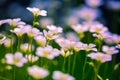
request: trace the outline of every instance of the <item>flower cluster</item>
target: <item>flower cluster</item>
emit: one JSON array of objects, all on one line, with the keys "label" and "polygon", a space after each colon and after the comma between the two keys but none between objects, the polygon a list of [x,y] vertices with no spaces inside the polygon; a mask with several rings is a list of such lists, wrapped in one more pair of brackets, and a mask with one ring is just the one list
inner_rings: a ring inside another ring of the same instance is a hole
[{"label": "flower cluster", "polygon": [[[24,80],[40,79],[51,80],[51,79],[56,80],[88,80],[89,78],[85,77],[91,73],[89,73],[93,68],[94,76],[94,80],[97,80],[97,78],[104,80],[101,78],[106,76],[100,74],[99,72],[101,69],[101,65],[105,66],[104,65],[103,63],[110,64],[113,60],[117,53],[119,53],[120,45],[120,36],[116,34],[111,33],[106,26],[105,26],[101,23],[93,21],[97,16],[97,15],[93,13],[93,14],[90,12],[94,10],[92,9],[87,10],[87,8],[83,8],[82,11],[78,12],[78,16],[82,18],[87,20],[87,22],[84,22],[80,24],[78,23],[73,25],[71,24],[70,28],[73,29],[74,33],[73,32],[69,32],[64,36],[63,32],[64,32],[62,27],[56,26],[52,24],[48,25],[45,25],[45,27],[41,26],[41,24],[37,24],[39,20],[39,16],[47,16],[47,11],[38,9],[34,7],[32,8],[29,7],[26,9],[33,13],[34,18],[32,26],[24,22],[19,18],[12,19],[0,20],[0,26],[5,26],[2,24],[9,24],[10,27],[9,30],[3,33],[0,33],[0,50],[2,57],[3,58],[0,57],[1,62],[0,63],[3,66],[7,67],[7,71],[8,70],[12,70],[13,72],[13,76],[12,80],[14,80],[19,79],[15,77],[16,69],[20,69],[26,73],[24,74],[20,74],[20,76],[25,76]],[[88,2],[90,0],[86,0],[86,2],[89,6],[93,6],[94,7],[103,4],[99,2],[102,0],[96,0],[98,1],[95,3],[91,1],[89,5]],[[90,76],[90,79],[93,79],[93,76]],[[114,64],[111,66],[114,67],[115,63],[113,62]],[[91,69],[87,72],[88,68]],[[105,69],[108,67],[110,66],[106,66]],[[18,74],[20,73],[19,70],[18,70]],[[6,68],[4,68],[3,69],[4,72],[4,69],[6,70]],[[2,70],[0,70],[1,73],[3,71]],[[9,78],[11,79],[11,77],[7,77]],[[0,78],[1,80],[1,75]]]}]

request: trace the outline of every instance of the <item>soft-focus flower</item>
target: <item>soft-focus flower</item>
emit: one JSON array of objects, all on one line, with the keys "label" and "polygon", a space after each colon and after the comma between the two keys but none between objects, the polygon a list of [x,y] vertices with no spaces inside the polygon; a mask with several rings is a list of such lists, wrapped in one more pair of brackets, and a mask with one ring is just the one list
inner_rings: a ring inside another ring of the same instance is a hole
[{"label": "soft-focus flower", "polygon": [[14,33],[18,36],[21,36],[26,33],[23,27],[22,28],[19,27],[15,28],[13,29],[15,30],[9,30]]},{"label": "soft-focus flower", "polygon": [[107,54],[111,54],[109,55],[115,54],[119,52],[115,47],[110,47],[105,45],[103,46],[102,47],[102,51],[106,53]]},{"label": "soft-focus flower", "polygon": [[102,33],[97,34],[95,33],[94,32],[93,36],[96,37],[101,40],[110,39],[111,38],[111,34],[110,36],[109,32],[104,32]]},{"label": "soft-focus flower", "polygon": [[75,80],[75,78],[68,74],[66,74],[60,71],[54,71],[53,74],[52,78],[55,80]]},{"label": "soft-focus flower", "polygon": [[96,24],[92,23],[94,24],[90,27],[90,32],[99,33],[103,33],[108,31],[108,28],[103,25],[104,24],[98,23],[94,23]]},{"label": "soft-focus flower", "polygon": [[103,4],[103,1],[101,0],[85,0],[86,4],[92,7],[98,7]]},{"label": "soft-focus flower", "polygon": [[27,7],[27,11],[28,10],[33,13],[34,16],[40,16],[38,15],[45,16],[47,15],[47,11],[38,9],[39,8],[32,7],[34,8]]},{"label": "soft-focus flower", "polygon": [[92,59],[94,59],[103,63],[104,62],[111,61],[112,60],[112,56],[108,54],[105,54],[101,52],[95,52],[97,53],[92,53],[88,54],[88,58],[89,57]]},{"label": "soft-focus flower", "polygon": [[7,23],[13,28],[19,25],[25,25],[27,23],[22,22],[20,18],[16,18],[14,19],[7,19]]},{"label": "soft-focus flower", "polygon": [[67,32],[69,33],[65,33],[67,34],[65,35],[68,40],[73,41],[79,41],[79,37],[73,32]]},{"label": "soft-focus flower", "polygon": [[92,50],[93,51],[97,51],[97,48],[95,48],[96,45],[91,43],[89,44],[83,44],[83,46],[84,50],[88,51]]},{"label": "soft-focus flower", "polygon": [[22,67],[27,61],[27,60],[24,56],[23,58],[23,54],[19,52],[14,53],[16,54],[8,53],[5,55],[7,65],[8,64],[15,65],[19,67]]},{"label": "soft-focus flower", "polygon": [[49,59],[53,59],[59,55],[60,53],[61,52],[57,49],[56,48],[52,48],[52,47],[48,45],[49,46],[43,47],[38,47],[36,51],[36,55],[41,56],[39,57],[44,57]]},{"label": "soft-focus flower", "polygon": [[77,25],[73,25],[72,27],[73,31],[74,29],[78,34],[83,33],[89,30],[87,29],[89,28],[82,26],[84,25],[78,24]]},{"label": "soft-focus flower", "polygon": [[65,39],[56,39],[56,41],[60,46],[61,48],[65,50],[65,51],[74,49],[74,43],[76,42]]},{"label": "soft-focus flower", "polygon": [[34,28],[30,27],[32,26],[28,26],[24,29],[26,29],[26,32],[29,37],[34,37],[42,34],[43,33],[38,30],[40,29]]},{"label": "soft-focus flower", "polygon": [[47,27],[49,31],[53,32],[54,36],[55,35],[59,33],[63,33],[62,32],[63,29],[61,27],[57,27],[54,25],[48,25]]},{"label": "soft-focus flower", "polygon": [[115,46],[116,48],[120,49],[120,44],[119,44]]},{"label": "soft-focus flower", "polygon": [[11,44],[11,40],[8,38],[6,38],[3,42],[6,48],[7,47],[8,48],[12,46],[10,45],[13,45],[14,41],[14,39],[13,37],[12,43],[12,44]]},{"label": "soft-focus flower", "polygon": [[32,65],[34,66],[28,67],[27,71],[28,69],[28,74],[32,76],[33,78],[38,79],[42,79],[48,76],[49,74],[48,70],[45,69],[37,66],[36,65]]},{"label": "soft-focus flower", "polygon": [[113,34],[111,38],[115,44],[116,44],[120,43],[120,35],[116,34]]},{"label": "soft-focus flower", "polygon": [[8,22],[8,19],[4,20],[0,20],[0,26],[3,24]]},{"label": "soft-focus flower", "polygon": [[76,11],[76,15],[82,19],[88,21],[92,21],[99,17],[100,15],[100,11],[99,10],[87,7],[83,7],[81,8]]},{"label": "soft-focus flower", "polygon": [[74,25],[79,24],[79,18],[76,16],[72,16],[74,15],[70,16],[65,19],[65,23],[70,26]]},{"label": "soft-focus flower", "polygon": [[46,44],[46,38],[44,36],[40,35],[39,36],[35,36],[34,38],[36,42],[39,46],[45,46]]},{"label": "soft-focus flower", "polygon": [[0,34],[0,44],[4,43],[4,42],[6,38],[7,37],[2,34]]},{"label": "soft-focus flower", "polygon": [[74,45],[74,50],[77,51],[84,50],[84,44],[81,42],[75,42]]},{"label": "soft-focus flower", "polygon": [[[25,54],[28,50],[29,53],[31,50],[31,45],[27,43],[24,43],[20,45],[21,52],[22,50]],[[34,46],[32,44],[32,50],[34,50]]]},{"label": "soft-focus flower", "polygon": [[37,56],[35,56],[31,54],[29,54],[25,56],[28,60],[28,61],[33,63],[34,62],[38,60],[40,58]]},{"label": "soft-focus flower", "polygon": [[67,56],[71,55],[73,54],[69,51],[66,51],[62,49],[61,48],[61,53],[60,54],[64,57],[69,57]]},{"label": "soft-focus flower", "polygon": [[39,19],[41,20],[39,21],[41,26],[45,28],[46,28],[47,25],[51,25],[55,23],[54,22],[51,18],[41,18],[43,19]]},{"label": "soft-focus flower", "polygon": [[48,31],[44,30],[43,33],[46,39],[49,40],[55,39],[59,36],[57,35],[53,35],[55,34],[51,31]]}]

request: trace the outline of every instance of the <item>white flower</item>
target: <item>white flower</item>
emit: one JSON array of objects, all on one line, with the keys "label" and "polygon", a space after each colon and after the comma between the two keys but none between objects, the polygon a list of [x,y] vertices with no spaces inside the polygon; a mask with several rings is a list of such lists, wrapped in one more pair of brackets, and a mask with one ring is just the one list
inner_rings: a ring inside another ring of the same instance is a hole
[{"label": "white flower", "polygon": [[65,51],[69,50],[74,49],[74,43],[76,42],[65,39],[57,39],[56,42],[61,46],[59,47],[63,47],[61,48],[65,50]]},{"label": "white flower", "polygon": [[103,62],[111,61],[112,60],[112,56],[110,55],[99,52],[95,53],[92,53],[88,54],[88,58],[89,57],[98,61]]},{"label": "white flower", "polygon": [[46,44],[46,38],[44,36],[40,35],[39,36],[35,36],[34,38],[36,42],[39,46],[45,46]]},{"label": "white flower", "polygon": [[97,51],[97,48],[95,48],[96,45],[91,43],[89,44],[83,44],[83,46],[84,50],[88,51],[92,50],[93,51]]},{"label": "white flower", "polygon": [[38,31],[40,30],[36,28],[32,28],[31,26],[29,26],[24,29],[28,30],[26,32],[29,37],[34,37],[42,34],[42,32]]},{"label": "white flower", "polygon": [[93,24],[90,28],[90,32],[99,33],[103,33],[109,31],[107,30],[109,29],[102,24],[98,23],[94,24],[93,22]]},{"label": "white flower", "polygon": [[20,25],[25,25],[25,23],[20,20],[22,19],[18,18],[14,18],[16,19],[8,19],[7,22],[7,24],[8,22],[10,26],[14,27]]},{"label": "white flower", "polygon": [[57,35],[53,35],[55,34],[51,31],[48,31],[44,30],[43,33],[46,39],[49,40],[55,39],[59,36]]},{"label": "white flower", "polygon": [[45,16],[47,15],[47,11],[38,9],[39,8],[32,7],[34,8],[27,7],[27,11],[28,10],[33,13],[34,16],[40,16],[38,15]]},{"label": "white flower", "polygon": [[25,56],[28,60],[28,61],[33,63],[34,62],[38,60],[40,58],[38,56],[34,56],[34,55],[29,54]]},{"label": "white flower", "polygon": [[75,78],[68,74],[63,73],[59,71],[54,71],[53,74],[53,80],[75,80]]},{"label": "white flower", "polygon": [[[25,44],[21,44],[20,47],[21,50],[26,53],[28,51],[29,53],[31,49],[31,45],[27,43],[23,43]],[[34,46],[32,44],[32,50],[34,50]]]},{"label": "white flower", "polygon": [[15,33],[17,36],[21,36],[26,33],[26,31],[25,33],[23,26],[22,28],[16,27],[18,28],[14,28],[14,30],[10,30],[10,31]]},{"label": "white flower", "polygon": [[62,33],[62,29],[63,30],[61,27],[57,27],[54,25],[49,25],[47,26],[48,30],[52,31],[54,35],[55,34]]},{"label": "white flower", "polygon": [[19,67],[22,67],[24,64],[25,63],[27,62],[27,59],[23,57],[23,54],[19,52],[14,53],[16,54],[7,53],[5,56],[7,65],[8,64],[15,65]]},{"label": "white flower", "polygon": [[49,72],[45,69],[42,68],[35,65],[34,66],[28,67],[27,72],[28,70],[28,74],[32,76],[33,78],[38,79],[42,79],[48,76],[49,74]]},{"label": "white flower", "polygon": [[115,47],[111,47],[107,46],[103,45],[105,46],[102,46],[102,51],[106,53],[107,54],[111,54],[109,55],[115,54],[119,52]]},{"label": "white flower", "polygon": [[38,47],[36,51],[36,55],[40,56],[41,57],[45,57],[49,59],[53,59],[60,54],[60,51],[57,49],[55,48],[54,50],[51,46],[47,46],[45,47]]},{"label": "white flower", "polygon": [[78,24],[72,26],[73,30],[74,30],[78,33],[83,33],[89,30],[87,29],[89,28],[82,26],[84,25]]},{"label": "white flower", "polygon": [[68,57],[68,56],[73,54],[73,53],[69,51],[65,51],[64,49],[61,49],[61,53],[60,54],[64,57]]}]

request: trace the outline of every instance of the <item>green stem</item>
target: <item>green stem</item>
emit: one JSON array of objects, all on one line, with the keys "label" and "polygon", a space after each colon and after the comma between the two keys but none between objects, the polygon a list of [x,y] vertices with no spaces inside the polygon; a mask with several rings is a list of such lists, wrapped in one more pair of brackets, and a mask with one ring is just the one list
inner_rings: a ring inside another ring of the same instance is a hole
[{"label": "green stem", "polygon": [[71,56],[69,56],[68,59],[68,70],[67,70],[69,74],[70,70],[71,66],[70,68],[71,60]]},{"label": "green stem", "polygon": [[15,34],[11,33],[10,46],[11,44],[11,53],[13,53],[13,39],[14,35]]},{"label": "green stem", "polygon": [[88,52],[85,53],[85,58],[83,66],[82,78],[82,80],[84,80],[84,78],[85,74],[84,76],[85,72],[86,64],[87,60],[87,56],[86,55]]},{"label": "green stem", "polygon": [[66,57],[64,57],[64,63],[63,61],[62,71],[65,72],[65,67],[66,61]]},{"label": "green stem", "polygon": [[73,60],[72,72],[72,76],[74,73],[76,63],[77,53],[73,53],[75,54]]},{"label": "green stem", "polygon": [[97,63],[94,67],[95,76],[94,74],[94,80],[97,80],[99,68],[100,68],[101,62],[97,62]]},{"label": "green stem", "polygon": [[18,35],[18,40],[17,51],[20,51],[21,39],[20,35],[19,37]]}]

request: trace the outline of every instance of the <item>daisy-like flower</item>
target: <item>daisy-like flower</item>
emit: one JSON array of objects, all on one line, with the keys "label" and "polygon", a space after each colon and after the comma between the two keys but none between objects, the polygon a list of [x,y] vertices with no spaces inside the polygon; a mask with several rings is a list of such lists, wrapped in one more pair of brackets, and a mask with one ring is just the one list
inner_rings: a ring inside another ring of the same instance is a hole
[{"label": "daisy-like flower", "polygon": [[73,54],[69,51],[65,51],[64,49],[61,49],[61,53],[60,54],[64,57],[69,57],[67,56],[71,55]]},{"label": "daisy-like flower", "polygon": [[34,62],[38,60],[40,58],[37,56],[35,56],[31,54],[29,54],[25,56],[28,60],[28,61],[33,63]]},{"label": "daisy-like flower", "polygon": [[107,54],[111,54],[109,55],[116,54],[119,52],[115,47],[110,47],[105,45],[103,46],[102,47],[102,51],[106,53]]},{"label": "daisy-like flower", "polygon": [[92,59],[94,59],[103,63],[109,61],[113,60],[112,59],[112,56],[108,54],[105,54],[101,52],[95,52],[97,53],[92,53],[88,54],[88,58],[89,57]]},{"label": "daisy-like flower", "polygon": [[[31,45],[27,43],[23,43],[25,44],[21,44],[20,47],[21,51],[25,53],[28,51],[29,53],[31,50]],[[34,50],[34,46],[32,44],[32,50]]]},{"label": "daisy-like flower", "polygon": [[90,28],[90,32],[95,33],[99,33],[97,34],[102,33],[109,31],[107,30],[109,29],[102,24],[98,23],[94,24],[93,22],[93,24]]},{"label": "daisy-like flower", "polygon": [[49,71],[43,68],[39,67],[35,65],[34,65],[30,67],[29,66],[27,70],[29,75],[30,75],[35,79],[42,79],[48,76],[49,75]]},{"label": "daisy-like flower", "polygon": [[33,13],[34,16],[40,16],[38,15],[45,16],[47,15],[47,11],[38,9],[39,8],[32,7],[34,8],[27,7],[27,11],[28,10]]},{"label": "daisy-like flower", "polygon": [[97,51],[97,48],[95,48],[96,45],[91,43],[89,44],[83,44],[83,46],[84,50],[88,51],[92,50],[93,51]]},{"label": "daisy-like flower", "polygon": [[94,32],[93,36],[96,37],[101,40],[108,39],[112,38],[111,37],[110,33],[108,32],[104,32],[102,33],[97,34],[95,33]]},{"label": "daisy-like flower", "polygon": [[53,74],[52,78],[55,80],[75,80],[75,78],[68,74],[66,74],[60,71],[54,71]]},{"label": "daisy-like flower", "polygon": [[18,36],[21,36],[26,33],[23,27],[19,28],[21,27],[16,27],[18,28],[14,28],[14,30],[9,30],[14,33]]},{"label": "daisy-like flower", "polygon": [[23,58],[23,54],[19,52],[14,53],[16,54],[8,53],[5,55],[7,65],[8,64],[15,65],[19,67],[22,67],[27,61],[27,60],[24,56]]},{"label": "daisy-like flower", "polygon": [[43,33],[46,39],[49,40],[55,39],[59,36],[57,35],[53,35],[55,34],[51,31],[48,31],[44,30]]},{"label": "daisy-like flower", "polygon": [[22,22],[20,18],[17,18],[13,19],[9,19],[8,18],[7,23],[13,28],[19,25],[25,25],[27,23]]},{"label": "daisy-like flower", "polygon": [[57,27],[54,25],[48,25],[47,27],[49,31],[50,29],[51,33],[52,31],[54,35],[55,33],[55,35],[59,33],[63,33],[62,32],[63,29],[61,27]]},{"label": "daisy-like flower", "polygon": [[56,39],[56,41],[60,46],[61,48],[65,50],[65,51],[74,49],[74,43],[76,42],[65,39]]},{"label": "daisy-like flower", "polygon": [[36,42],[39,46],[45,46],[46,44],[46,38],[44,36],[40,35],[39,36],[35,36],[34,38]]},{"label": "daisy-like flower", "polygon": [[78,24],[77,25],[73,25],[72,27],[73,31],[74,29],[78,34],[83,33],[89,30],[87,29],[89,28],[82,26],[84,25]]},{"label": "daisy-like flower", "polygon": [[32,26],[28,26],[24,29],[26,29],[26,32],[29,37],[34,37],[42,34],[43,33],[38,30],[40,29],[34,28],[30,27]]},{"label": "daisy-like flower", "polygon": [[53,59],[59,55],[60,53],[60,51],[59,50],[55,48],[54,49],[50,46],[48,45],[45,47],[38,47],[36,51],[36,55],[41,56],[39,57],[44,57],[49,59]]}]

